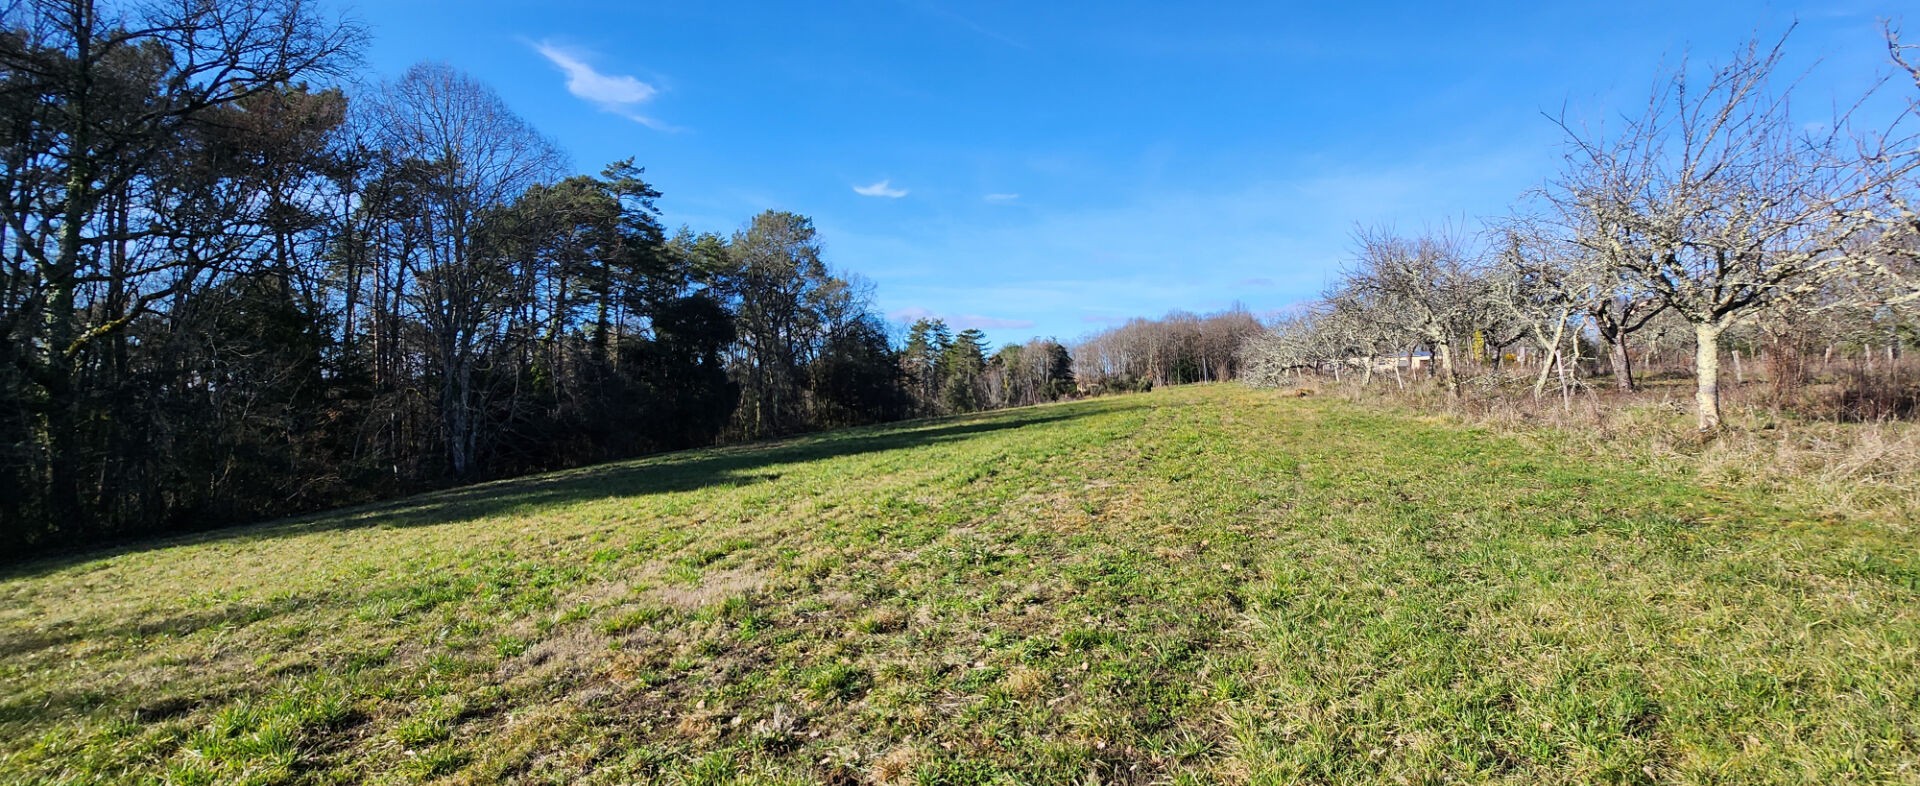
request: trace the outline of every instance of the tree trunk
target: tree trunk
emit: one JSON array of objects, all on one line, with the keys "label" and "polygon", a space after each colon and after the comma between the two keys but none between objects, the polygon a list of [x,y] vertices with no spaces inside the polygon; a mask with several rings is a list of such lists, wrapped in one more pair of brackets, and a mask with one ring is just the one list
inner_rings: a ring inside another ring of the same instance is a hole
[{"label": "tree trunk", "polygon": [[1696,390],[1695,397],[1699,429],[1703,434],[1717,431],[1721,424],[1721,412],[1718,379],[1721,326],[1709,323],[1695,324],[1696,342]]},{"label": "tree trunk", "polygon": [[1449,341],[1440,341],[1435,344],[1436,353],[1440,362],[1441,370],[1448,395],[1453,398],[1458,398],[1460,394],[1460,387],[1458,375]]},{"label": "tree trunk", "polygon": [[84,232],[95,195],[90,128],[91,114],[93,3],[73,3],[69,22],[75,35],[68,148],[72,160],[67,176],[56,257],[45,274],[47,293],[42,321],[43,351],[37,381],[45,400],[43,444],[47,452],[49,520],[56,526],[81,526],[79,484],[77,393],[75,389],[76,370],[71,345],[78,335],[75,308]]},{"label": "tree trunk", "polygon": [[1565,359],[1560,351],[1556,347],[1555,356],[1555,366],[1558,372],[1561,394],[1563,401],[1563,411],[1570,411],[1571,403],[1571,388],[1569,382]]},{"label": "tree trunk", "polygon": [[1554,335],[1544,350],[1550,353],[1549,362],[1544,364],[1533,388],[1533,397],[1536,401],[1542,396],[1547,379],[1551,369],[1559,358],[1559,349],[1564,333],[1566,319],[1563,317],[1556,326]]},{"label": "tree trunk", "polygon": [[1609,342],[1609,358],[1616,387],[1622,391],[1632,391],[1635,387],[1632,375],[1630,352],[1625,331],[1615,331]]},{"label": "tree trunk", "polygon": [[467,433],[470,427],[470,413],[466,407],[465,386],[454,369],[450,368],[445,371],[447,376],[443,381],[442,407],[448,450],[449,466],[454,478],[465,478],[469,472],[471,460],[467,447]]}]

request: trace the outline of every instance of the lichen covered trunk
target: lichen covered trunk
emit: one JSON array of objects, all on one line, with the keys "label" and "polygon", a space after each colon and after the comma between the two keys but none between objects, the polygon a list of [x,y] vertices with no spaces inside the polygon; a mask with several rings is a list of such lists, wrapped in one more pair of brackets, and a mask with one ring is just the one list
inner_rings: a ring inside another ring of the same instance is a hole
[{"label": "lichen covered trunk", "polygon": [[1443,379],[1447,393],[1451,398],[1459,398],[1461,391],[1460,381],[1455,364],[1450,341],[1437,341],[1435,346]]},{"label": "lichen covered trunk", "polygon": [[1702,323],[1695,326],[1696,340],[1696,386],[1695,397],[1699,431],[1704,433],[1718,430],[1721,423],[1721,413],[1718,381],[1720,337],[1722,329],[1718,324]]}]

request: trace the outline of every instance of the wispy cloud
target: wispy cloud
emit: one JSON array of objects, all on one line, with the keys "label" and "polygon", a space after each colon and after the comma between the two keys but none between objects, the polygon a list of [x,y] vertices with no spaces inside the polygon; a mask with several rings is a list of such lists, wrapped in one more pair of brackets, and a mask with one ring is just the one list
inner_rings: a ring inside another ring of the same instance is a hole
[{"label": "wispy cloud", "polygon": [[909,192],[904,189],[893,188],[886,178],[875,183],[864,186],[854,186],[853,191],[861,196],[878,197],[895,199],[907,196]]},{"label": "wispy cloud", "polygon": [[989,202],[1002,203],[1014,201],[1020,198],[1020,194],[1016,193],[992,193],[984,195],[984,200]]},{"label": "wispy cloud", "polygon": [[971,314],[964,314],[955,317],[948,322],[963,329],[974,328],[985,330],[1008,330],[1032,328],[1035,324],[1033,320],[1000,318]]},{"label": "wispy cloud", "polygon": [[538,52],[566,74],[568,91],[573,95],[597,106],[604,111],[619,115],[657,130],[675,130],[673,127],[640,112],[639,107],[652,100],[659,92],[657,88],[631,75],[602,73],[586,62],[583,55],[546,41],[532,44]]},{"label": "wispy cloud", "polygon": [[1031,320],[1003,318],[974,314],[945,315],[923,307],[915,306],[895,310],[888,313],[890,319],[900,322],[911,322],[923,319],[937,319],[959,329],[1002,330],[1014,330],[1031,328],[1036,324]]},{"label": "wispy cloud", "polygon": [[[1538,176],[1545,153],[1504,148],[1464,151],[1436,165],[1399,165],[1392,161],[1293,166],[1285,178],[1252,177],[1200,187],[1121,190],[1111,202],[1069,208],[1047,200],[1020,199],[1021,209],[993,210],[995,220],[964,224],[934,221],[919,225],[870,216],[866,233],[851,227],[826,227],[839,263],[873,276],[883,310],[917,306],[948,315],[973,314],[1034,321],[1034,328],[990,330],[999,339],[1051,334],[1063,339],[1139,316],[1155,317],[1175,308],[1206,314],[1240,303],[1256,315],[1314,297],[1336,278],[1351,254],[1349,233],[1354,225],[1415,227],[1463,211],[1486,216],[1502,210]],[[979,273],[956,282],[949,272],[964,261]]]},{"label": "wispy cloud", "polygon": [[977,34],[1015,48],[1025,50],[1033,50],[1029,44],[982,25],[957,13],[933,3],[922,2],[912,4],[924,13],[945,19]]}]

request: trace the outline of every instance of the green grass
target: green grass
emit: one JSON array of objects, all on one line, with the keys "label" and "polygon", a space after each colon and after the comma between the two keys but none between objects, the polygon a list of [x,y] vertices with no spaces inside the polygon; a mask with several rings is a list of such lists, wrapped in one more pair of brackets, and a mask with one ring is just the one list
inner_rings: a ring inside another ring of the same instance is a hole
[{"label": "green grass", "polygon": [[1920,548],[1906,523],[1822,518],[1784,494],[1714,490],[1638,468],[1567,458],[1495,433],[1328,400],[1210,385],[833,434],[765,446],[691,452],[420,497],[402,502],[9,569],[0,582],[0,780],[8,783],[865,783],[1583,783],[1920,783]]}]

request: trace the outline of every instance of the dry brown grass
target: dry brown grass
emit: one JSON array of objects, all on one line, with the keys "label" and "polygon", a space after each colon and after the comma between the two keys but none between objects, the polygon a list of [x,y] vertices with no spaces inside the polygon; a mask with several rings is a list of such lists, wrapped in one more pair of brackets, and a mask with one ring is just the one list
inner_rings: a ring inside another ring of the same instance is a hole
[{"label": "dry brown grass", "polygon": [[888,751],[874,760],[870,773],[873,783],[887,785],[909,783],[912,778],[913,772],[921,757],[920,751],[911,747],[899,747]]},{"label": "dry brown grass", "polygon": [[654,593],[666,604],[683,611],[692,611],[716,604],[730,598],[744,595],[759,590],[767,581],[765,574],[756,569],[744,567],[716,571],[705,576],[697,583],[690,587],[670,586],[659,588]]},{"label": "dry brown grass", "polygon": [[1529,442],[1598,461],[1626,461],[1710,486],[1782,496],[1831,516],[1867,519],[1897,524],[1920,521],[1920,422],[1887,419],[1859,422],[1807,416],[1781,406],[1768,387],[1757,381],[1731,385],[1724,395],[1724,429],[1706,439],[1695,429],[1689,380],[1655,380],[1630,393],[1602,387],[1585,387],[1566,397],[1551,389],[1536,400],[1521,379],[1479,378],[1459,401],[1450,401],[1436,384],[1416,384],[1397,389],[1390,384],[1321,383],[1328,393],[1360,403],[1386,403],[1409,412],[1441,416],[1519,436]]}]

